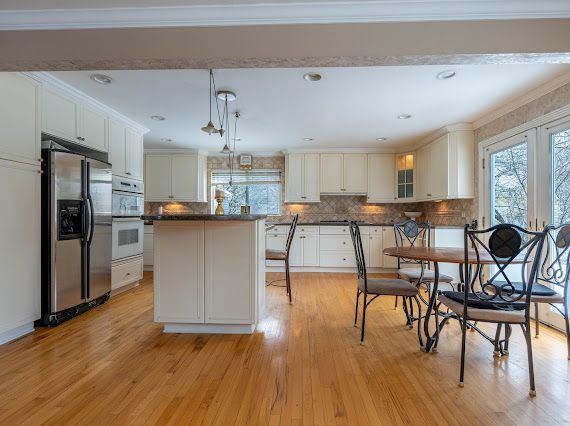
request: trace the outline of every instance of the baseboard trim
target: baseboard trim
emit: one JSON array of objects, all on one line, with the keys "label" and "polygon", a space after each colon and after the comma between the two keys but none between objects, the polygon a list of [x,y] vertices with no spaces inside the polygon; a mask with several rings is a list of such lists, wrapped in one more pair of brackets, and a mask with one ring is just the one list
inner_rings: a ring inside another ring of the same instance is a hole
[{"label": "baseboard trim", "polygon": [[131,283],[130,283],[118,288],[112,290],[109,297],[113,297],[132,289],[139,286],[140,282],[141,281],[136,281]]},{"label": "baseboard trim", "polygon": [[35,323],[31,322],[15,328],[2,333],[0,333],[0,345],[8,343],[24,336],[33,332],[34,330],[34,324]]},{"label": "baseboard trim", "polygon": [[164,323],[164,333],[196,333],[219,334],[251,334],[255,331],[256,324],[192,324],[170,323]]}]

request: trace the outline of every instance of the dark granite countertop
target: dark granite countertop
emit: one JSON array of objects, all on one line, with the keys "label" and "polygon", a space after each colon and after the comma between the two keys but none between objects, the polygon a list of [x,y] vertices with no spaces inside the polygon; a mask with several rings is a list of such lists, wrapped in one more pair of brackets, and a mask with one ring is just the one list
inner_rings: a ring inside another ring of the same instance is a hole
[{"label": "dark granite countertop", "polygon": [[142,219],[146,221],[221,221],[252,221],[264,219],[268,216],[264,215],[258,215],[254,214],[246,215],[211,215],[189,214],[169,214],[165,215],[143,215]]},{"label": "dark granite countertop", "polygon": [[[298,226],[348,226],[349,222],[339,222],[336,221],[332,222],[298,222]],[[392,226],[394,223],[382,223],[360,222],[356,222],[360,226]],[[267,222],[268,225],[272,225],[276,226],[281,225],[286,226],[290,226],[292,222]]]}]

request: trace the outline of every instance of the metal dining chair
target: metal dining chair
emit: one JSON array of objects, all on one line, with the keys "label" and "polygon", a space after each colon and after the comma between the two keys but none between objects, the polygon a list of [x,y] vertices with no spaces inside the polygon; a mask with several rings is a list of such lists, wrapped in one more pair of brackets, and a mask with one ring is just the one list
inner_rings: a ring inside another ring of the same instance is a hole
[{"label": "metal dining chair", "polygon": [[299,217],[299,213],[293,216],[293,220],[289,229],[288,236],[286,241],[285,250],[275,250],[267,249],[265,254],[266,260],[273,260],[284,261],[285,265],[285,273],[286,289],[289,299],[290,304],[292,304],[292,295],[290,273],[290,268],[289,261],[291,246],[293,240]]},{"label": "metal dining chair", "polygon": [[[361,344],[364,343],[366,316],[366,312],[369,304],[381,295],[398,296],[402,296],[406,301],[406,298],[414,299],[418,308],[420,320],[418,324],[418,338],[421,346],[423,346],[423,342],[421,334],[421,305],[418,297],[419,289],[408,281],[396,278],[368,278],[361,236],[359,227],[356,222],[352,221],[349,224],[350,232],[355,252],[358,277],[354,325],[357,326],[359,301],[361,293],[363,296],[363,309],[361,331]],[[371,295],[371,299],[367,298]]]},{"label": "metal dining chair", "polygon": [[[569,296],[568,283],[570,276],[570,224],[563,224],[557,227],[553,227],[548,230],[544,250],[545,254],[543,258],[537,274],[537,282],[532,286],[531,301],[535,308],[535,336],[539,337],[539,304],[548,304],[561,314],[565,321],[567,343],[568,359],[570,359],[570,339]],[[522,290],[520,283],[514,283],[515,291],[519,294]],[[561,309],[556,305],[563,305]]]},{"label": "metal dining chair", "polygon": [[[462,337],[460,376],[459,386],[463,388],[464,382],[466,332],[469,321],[485,322],[498,324],[495,340],[495,351],[503,350],[499,345],[508,344],[512,324],[521,326],[527,345],[530,385],[529,395],[536,396],[530,328],[530,298],[537,274],[547,230],[541,231],[528,231],[515,225],[501,224],[484,230],[471,230],[467,224],[464,231],[465,260],[464,265],[464,292],[445,291],[439,295],[439,302],[450,309],[461,319]],[[491,257],[491,265],[487,265],[481,260],[481,256]],[[505,340],[500,340],[501,328],[505,325]],[[514,281],[510,276],[516,271],[517,277]],[[485,273],[479,273],[486,266]],[[518,282],[519,290],[514,291]]]}]

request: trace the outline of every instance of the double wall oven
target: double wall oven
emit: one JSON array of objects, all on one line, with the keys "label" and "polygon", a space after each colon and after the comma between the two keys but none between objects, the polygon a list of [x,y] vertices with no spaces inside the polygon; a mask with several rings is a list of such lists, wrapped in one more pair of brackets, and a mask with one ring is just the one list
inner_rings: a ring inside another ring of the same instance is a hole
[{"label": "double wall oven", "polygon": [[112,257],[113,261],[127,258],[143,254],[144,228],[144,223],[141,217],[144,211],[144,190],[142,182],[122,177],[114,176],[112,187],[112,212],[113,216],[112,237]]}]

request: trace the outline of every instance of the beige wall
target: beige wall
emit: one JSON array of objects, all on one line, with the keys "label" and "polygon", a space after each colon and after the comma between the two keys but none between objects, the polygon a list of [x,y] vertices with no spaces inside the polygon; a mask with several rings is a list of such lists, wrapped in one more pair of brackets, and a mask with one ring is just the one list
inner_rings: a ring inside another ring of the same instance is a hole
[{"label": "beige wall", "polygon": [[385,23],[280,25],[234,27],[61,30],[23,31],[0,31],[0,70],[12,71],[35,70],[199,68],[335,66],[405,65],[426,64],[565,62],[570,62],[570,19],[565,19],[531,20]]}]

